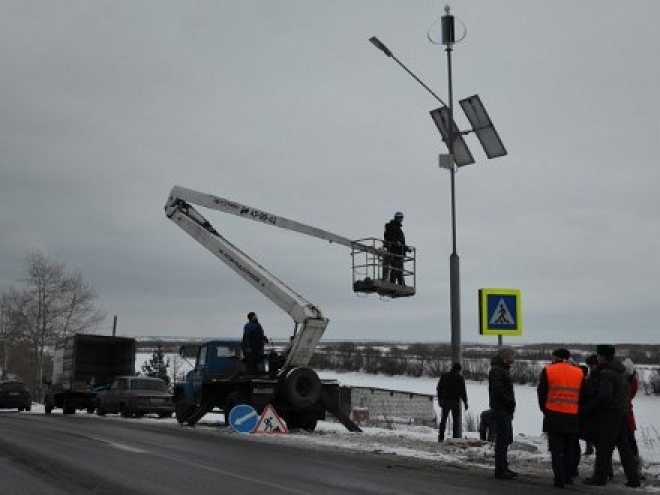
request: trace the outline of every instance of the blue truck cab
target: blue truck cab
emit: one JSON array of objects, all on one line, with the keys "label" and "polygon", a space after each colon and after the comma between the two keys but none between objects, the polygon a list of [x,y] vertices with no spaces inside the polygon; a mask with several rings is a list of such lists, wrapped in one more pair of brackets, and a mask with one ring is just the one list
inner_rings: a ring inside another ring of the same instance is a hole
[{"label": "blue truck cab", "polygon": [[321,380],[313,369],[306,367],[297,367],[281,370],[276,366],[284,360],[272,351],[268,357],[269,370],[256,373],[248,373],[242,359],[241,340],[210,340],[198,346],[195,366],[186,375],[185,380],[176,384],[174,390],[175,411],[178,422],[193,426],[207,413],[219,409],[224,413],[226,425],[231,408],[239,404],[250,404],[259,414],[270,404],[286,422],[289,428],[299,428],[314,431],[318,420],[326,418],[326,411],[336,413],[339,407],[339,384],[334,380]]}]

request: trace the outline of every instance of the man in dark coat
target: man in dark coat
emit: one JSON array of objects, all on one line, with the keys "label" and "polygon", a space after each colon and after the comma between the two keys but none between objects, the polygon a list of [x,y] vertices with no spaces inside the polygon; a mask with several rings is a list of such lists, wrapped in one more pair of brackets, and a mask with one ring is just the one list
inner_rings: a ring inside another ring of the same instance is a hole
[{"label": "man in dark coat", "polygon": [[492,360],[488,378],[489,384],[489,403],[496,431],[494,451],[495,461],[495,479],[511,480],[517,477],[517,473],[509,469],[507,457],[508,446],[513,442],[513,434],[512,421],[516,406],[515,395],[510,369],[515,359],[515,351],[510,348],[502,348]]},{"label": "man in dark coat", "polygon": [[447,417],[451,411],[452,417],[452,428],[453,438],[461,438],[461,417],[460,402],[463,401],[466,410],[468,409],[468,405],[465,381],[461,373],[462,368],[460,363],[454,363],[450,371],[443,373],[440,378],[437,385],[437,392],[438,402],[442,409],[441,418],[438,435],[438,441],[443,442],[445,435]]},{"label": "man in dark coat", "polygon": [[242,342],[242,348],[245,364],[248,372],[255,372],[264,371],[264,345],[268,340],[260,323],[257,316],[253,311],[247,314],[248,321],[244,326]]},{"label": "man in dark coat", "polygon": [[617,447],[627,481],[626,486],[633,487],[639,487],[640,483],[636,470],[632,451],[628,441],[625,420],[628,406],[629,386],[624,367],[621,362],[615,359],[615,348],[611,345],[597,345],[599,364],[596,395],[590,408],[597,419],[596,446],[596,458],[593,475],[584,480],[584,484],[601,486],[607,483],[608,473],[612,460],[613,449]]},{"label": "man in dark coat", "polygon": [[391,254],[384,257],[383,264],[383,279],[392,283],[397,283],[400,285],[405,285],[403,273],[404,259],[405,254],[408,250],[405,243],[405,237],[402,228],[402,224],[404,216],[402,212],[399,211],[395,213],[394,218],[385,225],[384,236],[384,248]]},{"label": "man in dark coat", "polygon": [[584,378],[584,373],[580,368],[568,362],[571,353],[565,348],[558,348],[553,353],[553,362],[545,367],[542,371],[537,389],[538,402],[543,415],[543,431],[547,433],[549,450],[551,454],[554,485],[559,488],[563,488],[567,484],[572,484],[576,465],[576,460],[579,456],[579,437],[580,423],[579,410],[580,394]]}]

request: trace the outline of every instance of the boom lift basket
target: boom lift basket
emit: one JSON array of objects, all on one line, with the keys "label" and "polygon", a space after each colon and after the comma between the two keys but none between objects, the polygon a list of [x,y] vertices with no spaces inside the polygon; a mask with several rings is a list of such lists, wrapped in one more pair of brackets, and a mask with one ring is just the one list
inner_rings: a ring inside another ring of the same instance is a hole
[{"label": "boom lift basket", "polygon": [[[374,238],[366,238],[353,242],[352,251],[353,290],[357,293],[371,294],[376,293],[381,296],[390,298],[407,297],[415,295],[416,291],[416,248],[408,246],[409,251],[402,255],[392,253],[384,249],[382,240]],[[402,258],[403,264],[402,274],[405,285],[401,285],[385,279],[388,270],[397,270],[390,261],[395,258]]]}]

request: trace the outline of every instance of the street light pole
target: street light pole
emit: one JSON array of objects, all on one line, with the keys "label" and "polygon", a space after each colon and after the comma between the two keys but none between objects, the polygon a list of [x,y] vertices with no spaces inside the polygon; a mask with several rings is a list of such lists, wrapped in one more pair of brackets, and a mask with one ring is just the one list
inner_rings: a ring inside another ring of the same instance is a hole
[{"label": "street light pole", "polygon": [[452,62],[451,55],[455,41],[454,26],[454,17],[450,15],[450,8],[447,4],[445,8],[446,15],[442,17],[442,43],[446,46],[448,77],[448,103],[449,118],[448,133],[449,165],[451,188],[451,215],[452,237],[452,252],[450,256],[450,311],[452,359],[453,363],[462,363],[461,326],[460,303],[460,261],[457,249],[456,204],[455,186],[456,166],[454,158],[454,148],[456,136],[454,132]]},{"label": "street light pole", "polygon": [[[450,310],[452,362],[462,364],[460,284],[459,256],[457,250],[456,192],[456,168],[474,163],[476,163],[462,136],[471,132],[475,133],[489,159],[505,156],[507,152],[495,128],[478,95],[473,96],[460,100],[460,104],[473,129],[466,131],[460,131],[454,122],[453,111],[452,51],[455,40],[455,31],[454,16],[450,15],[450,8],[447,4],[442,21],[442,44],[446,46],[448,77],[448,105],[422,81],[395,57],[390,49],[374,36],[369,41],[387,56],[394,59],[399,65],[441,103],[442,107],[429,112],[448,148],[449,155],[440,155],[440,167],[450,170],[451,192],[451,213],[452,251],[450,257]],[[459,417],[458,426],[463,424]]]},{"label": "street light pole", "polygon": [[452,363],[462,363],[461,327],[460,308],[460,288],[459,257],[457,251],[455,181],[457,167],[455,157],[455,146],[457,135],[454,129],[453,110],[453,90],[451,54],[455,41],[454,28],[454,17],[449,14],[449,6],[445,6],[446,15],[442,17],[442,42],[446,45],[448,72],[448,80],[449,104],[447,104],[416,75],[403,64],[384,43],[374,36],[369,39],[371,43],[388,57],[391,58],[448,110],[449,119],[446,126],[448,135],[447,144],[449,152],[448,168],[450,172],[451,186],[451,218],[452,240],[452,252],[450,256],[450,311],[451,333]]}]

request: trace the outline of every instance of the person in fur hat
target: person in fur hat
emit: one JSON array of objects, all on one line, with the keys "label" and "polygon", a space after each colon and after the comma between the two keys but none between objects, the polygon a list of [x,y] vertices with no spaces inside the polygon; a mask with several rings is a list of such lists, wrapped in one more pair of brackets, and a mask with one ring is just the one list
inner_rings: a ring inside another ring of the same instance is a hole
[{"label": "person in fur hat", "polygon": [[611,465],[613,450],[617,448],[627,480],[626,487],[639,487],[640,483],[635,466],[633,454],[629,444],[625,419],[628,408],[629,396],[629,386],[624,367],[620,361],[615,359],[615,348],[611,344],[598,345],[596,351],[599,362],[599,374],[595,399],[592,406],[597,421],[596,446],[596,459],[592,476],[583,481],[586,485],[602,486],[606,485],[608,478],[608,472]]}]

